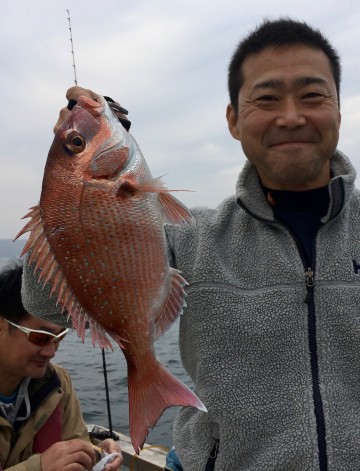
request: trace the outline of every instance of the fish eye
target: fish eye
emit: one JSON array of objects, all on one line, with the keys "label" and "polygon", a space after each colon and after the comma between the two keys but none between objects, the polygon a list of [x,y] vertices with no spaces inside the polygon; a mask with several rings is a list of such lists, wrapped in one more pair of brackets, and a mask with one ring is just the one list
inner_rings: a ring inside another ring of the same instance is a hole
[{"label": "fish eye", "polygon": [[82,135],[75,131],[72,131],[66,138],[64,142],[64,147],[67,152],[72,155],[75,154],[82,152],[85,148],[86,144],[85,140]]}]

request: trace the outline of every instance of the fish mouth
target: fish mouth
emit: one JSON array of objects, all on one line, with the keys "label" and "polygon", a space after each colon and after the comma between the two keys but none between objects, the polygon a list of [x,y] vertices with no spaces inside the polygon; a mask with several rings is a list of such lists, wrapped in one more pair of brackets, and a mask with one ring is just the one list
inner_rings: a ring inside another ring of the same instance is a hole
[{"label": "fish mouth", "polygon": [[[81,112],[85,113],[82,120],[83,122],[84,116],[88,116],[87,120],[91,120],[94,125],[100,125],[100,119],[104,114],[105,104],[85,96],[80,96],[77,101],[77,104],[73,107],[72,112],[73,117],[81,115]],[[91,126],[91,122],[87,125]]]},{"label": "fish mouth", "polygon": [[[98,101],[85,96],[80,96],[76,104],[73,109],[75,114],[77,108],[79,115],[83,114],[83,118],[79,118],[82,123],[86,124],[85,132],[91,134],[96,134],[99,125],[101,125],[101,118],[105,118],[108,127],[111,132],[110,136],[103,142],[91,158],[88,169],[92,179],[97,181],[102,180],[109,181],[117,178],[126,165],[129,154],[129,148],[125,146],[123,139],[119,142],[117,138],[119,137],[116,126],[114,127],[112,121],[115,117],[108,106],[106,100],[100,95]],[[116,125],[121,126],[120,125],[116,119]]]},{"label": "fish mouth", "polygon": [[[100,119],[103,114],[104,106],[96,101],[81,95],[78,100],[76,105],[73,107],[69,116],[56,131],[62,141],[66,141],[72,133],[80,133],[79,137],[83,140],[83,136],[88,136],[95,135],[98,131],[100,124],[101,126]],[[79,149],[78,151],[74,153],[79,153]]]}]

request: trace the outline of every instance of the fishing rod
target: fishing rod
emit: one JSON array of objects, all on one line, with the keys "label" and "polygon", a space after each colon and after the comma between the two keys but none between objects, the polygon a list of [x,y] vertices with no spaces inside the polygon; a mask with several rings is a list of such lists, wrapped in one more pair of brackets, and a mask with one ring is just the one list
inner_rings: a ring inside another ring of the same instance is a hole
[{"label": "fishing rod", "polygon": [[107,408],[109,426],[109,430],[106,437],[113,438],[114,440],[118,440],[119,438],[113,431],[112,424],[111,411],[110,404],[109,391],[107,375],[107,368],[105,354],[105,350],[106,349],[102,348],[103,370],[105,385],[106,398]]},{"label": "fishing rod", "polygon": [[[101,439],[107,438],[111,438],[115,440],[119,440],[119,436],[118,436],[113,432],[110,402],[108,382],[106,361],[105,352],[105,348],[101,348],[102,352],[103,370],[105,386],[106,400],[109,426],[108,431],[100,430],[92,431],[91,434],[93,437]],[[69,27],[72,57],[73,59],[74,81],[77,87],[77,79],[75,59],[73,40],[72,35],[72,31],[70,15],[70,12],[67,8]]]},{"label": "fishing rod", "polygon": [[71,25],[70,14],[69,10],[66,10],[68,14],[68,17],[67,17],[69,24],[70,39],[71,45],[71,51],[73,60],[74,78],[75,85],[77,86],[77,76],[76,71],[75,58],[73,42],[72,33],[72,29]]}]

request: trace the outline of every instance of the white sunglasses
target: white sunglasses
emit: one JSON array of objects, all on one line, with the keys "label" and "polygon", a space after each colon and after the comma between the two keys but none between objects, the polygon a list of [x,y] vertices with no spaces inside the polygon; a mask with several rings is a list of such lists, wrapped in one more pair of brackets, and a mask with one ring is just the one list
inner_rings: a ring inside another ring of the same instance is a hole
[{"label": "white sunglasses", "polygon": [[38,346],[44,346],[50,343],[59,343],[65,336],[69,330],[67,327],[63,331],[56,335],[47,331],[33,329],[18,325],[6,319],[5,319],[9,324],[15,327],[23,332],[27,335],[29,341],[34,344]]}]

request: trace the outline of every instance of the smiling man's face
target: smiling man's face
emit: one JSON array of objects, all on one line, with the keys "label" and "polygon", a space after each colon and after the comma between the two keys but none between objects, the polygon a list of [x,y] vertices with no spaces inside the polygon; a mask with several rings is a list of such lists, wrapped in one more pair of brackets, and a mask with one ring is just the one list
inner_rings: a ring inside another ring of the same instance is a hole
[{"label": "smiling man's face", "polygon": [[227,118],[231,135],[240,141],[246,157],[257,169],[262,182],[266,186],[273,189],[295,190],[300,191],[325,186],[330,180],[329,160],[336,150],[341,119],[338,104],[335,82],[333,77],[329,60],[323,51],[311,48],[301,44],[293,44],[279,47],[270,46],[261,51],[246,58],[242,66],[244,81],[239,93],[238,109],[234,110],[230,104],[227,110]]}]

